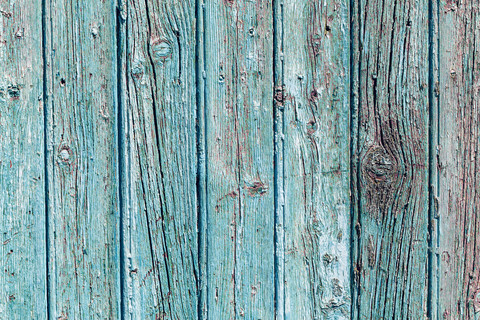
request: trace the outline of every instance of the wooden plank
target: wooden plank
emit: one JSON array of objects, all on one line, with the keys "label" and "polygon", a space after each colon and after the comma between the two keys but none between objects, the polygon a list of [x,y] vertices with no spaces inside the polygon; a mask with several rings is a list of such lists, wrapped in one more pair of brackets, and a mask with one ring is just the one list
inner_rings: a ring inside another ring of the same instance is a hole
[{"label": "wooden plank", "polygon": [[353,23],[353,81],[354,107],[352,119],[355,153],[353,159],[355,165],[352,172],[354,197],[354,269],[355,273],[353,317],[361,319],[423,319],[427,312],[427,288],[428,222],[429,208],[428,179],[429,151],[428,142],[429,104],[428,97],[429,71],[428,66],[429,14],[428,1],[374,1],[354,0],[352,9]]},{"label": "wooden plank", "polygon": [[45,179],[43,150],[44,146],[44,109],[42,95],[43,90],[42,81],[43,70],[42,51],[42,1],[34,0],[9,1],[3,0],[0,4],[0,133],[0,258],[1,269],[0,276],[0,314],[7,319],[46,319],[47,301],[46,297],[45,202]]},{"label": "wooden plank", "polygon": [[124,11],[126,44],[126,64],[121,76],[126,80],[124,93],[126,101],[124,109],[125,139],[126,192],[123,196],[127,208],[124,213],[126,273],[125,296],[125,317],[129,319],[197,319],[197,282],[198,278],[197,219],[196,97],[195,92],[196,73],[195,68],[196,39],[195,24],[195,2],[190,0],[152,1],[133,1],[126,1]]},{"label": "wooden plank", "polygon": [[55,319],[107,319],[119,318],[118,216],[116,174],[116,139],[115,103],[116,95],[115,4],[109,1],[85,1],[48,0],[45,5],[47,70],[48,109],[49,213],[49,266],[50,318]]},{"label": "wooden plank", "polygon": [[283,53],[285,93],[283,126],[285,221],[285,319],[349,319],[351,302],[350,291],[350,183],[350,113],[349,69],[350,61],[349,1],[341,0],[324,1],[286,0],[284,4],[284,44]]},{"label": "wooden plank", "polygon": [[205,36],[206,106],[207,172],[207,287],[207,310],[209,319],[270,319],[274,317],[274,230],[273,117],[273,77],[272,62],[273,42],[272,5],[270,1],[235,1],[213,0],[205,2]]},{"label": "wooden plank", "polygon": [[440,262],[438,319],[478,319],[480,315],[480,271],[478,267],[478,258],[480,254],[480,239],[477,235],[480,228],[480,205],[477,192],[479,188],[478,170],[480,161],[477,156],[479,145],[480,132],[479,93],[479,67],[477,58],[480,53],[480,5],[478,1],[439,1],[439,78],[437,93],[440,99],[438,133],[438,174],[439,256]]}]

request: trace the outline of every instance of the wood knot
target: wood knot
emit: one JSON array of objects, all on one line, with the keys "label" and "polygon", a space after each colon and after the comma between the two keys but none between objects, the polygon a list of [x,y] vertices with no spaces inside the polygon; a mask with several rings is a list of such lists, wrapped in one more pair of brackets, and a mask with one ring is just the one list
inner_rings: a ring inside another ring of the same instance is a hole
[{"label": "wood knot", "polygon": [[73,152],[69,146],[63,145],[58,149],[58,157],[61,163],[65,164],[69,164],[72,162],[73,158]]},{"label": "wood knot", "polygon": [[144,66],[141,60],[135,60],[133,63],[131,70],[131,73],[133,78],[138,80],[138,79],[142,78],[142,77],[144,73]]},{"label": "wood knot", "polygon": [[369,149],[365,155],[362,164],[364,177],[366,177],[370,182],[375,184],[387,182],[392,180],[397,174],[397,166],[394,157],[389,154],[383,147],[379,146],[374,146]]},{"label": "wood knot", "polygon": [[274,97],[275,105],[279,107],[281,108],[279,109],[283,109],[285,98],[285,87],[283,86],[278,86],[277,88],[276,86],[274,93]]},{"label": "wood knot", "polygon": [[258,181],[253,181],[255,182],[246,185],[245,188],[247,191],[249,196],[255,197],[256,196],[261,196],[265,194],[268,190],[268,186],[263,183],[264,182]]},{"label": "wood knot", "polygon": [[91,33],[94,39],[95,38],[97,37],[99,32],[98,27],[94,26],[91,29]]},{"label": "wood knot", "polygon": [[7,87],[7,92],[10,98],[10,100],[18,100],[20,96],[20,86],[16,85],[12,85]]},{"label": "wood knot", "polygon": [[307,134],[310,135],[311,135],[317,131],[317,125],[315,121],[315,119],[311,119],[307,124],[306,129],[307,127]]},{"label": "wood knot", "polygon": [[171,45],[168,41],[164,40],[160,40],[153,43],[152,42],[152,47],[153,59],[156,61],[164,62],[169,59],[171,58],[173,50]]},{"label": "wood knot", "polygon": [[391,153],[387,152],[383,146],[376,145],[371,147],[364,156],[361,162],[362,185],[365,191],[366,205],[367,212],[378,218],[384,215],[388,210],[395,198],[395,187],[399,176],[398,171],[399,173],[397,162],[395,158]]}]

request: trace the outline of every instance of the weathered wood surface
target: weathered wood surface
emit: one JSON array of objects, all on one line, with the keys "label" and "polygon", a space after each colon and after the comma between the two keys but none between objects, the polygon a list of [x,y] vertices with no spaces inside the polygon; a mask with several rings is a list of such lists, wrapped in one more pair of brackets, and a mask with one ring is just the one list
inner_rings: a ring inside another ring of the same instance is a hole
[{"label": "weathered wood surface", "polygon": [[50,0],[45,3],[46,60],[45,79],[48,122],[46,129],[47,139],[48,201],[49,301],[50,319],[111,319],[119,317],[119,254],[116,155],[117,151],[115,111],[116,85],[115,77],[116,59],[115,23],[116,17],[114,3],[107,1],[84,1]]},{"label": "weathered wood surface", "polygon": [[207,279],[206,316],[210,319],[272,319],[274,315],[274,219],[273,116],[273,71],[272,64],[273,44],[272,3],[268,1],[233,1],[214,0],[205,2],[204,32],[205,42],[205,79],[206,93],[205,98],[206,176],[207,244],[206,275]]},{"label": "weathered wood surface", "polygon": [[42,76],[43,72],[42,53],[42,36],[41,1],[24,0],[20,1],[5,1],[0,1],[0,192],[0,317],[6,319],[44,319],[47,305],[46,298],[45,194],[44,189],[45,182],[44,159],[44,114]]},{"label": "weathered wood surface", "polygon": [[124,128],[125,140],[126,192],[123,196],[126,206],[124,211],[125,281],[124,300],[125,306],[125,317],[129,319],[197,319],[198,242],[197,233],[196,145],[195,44],[196,40],[195,25],[195,2],[171,0],[166,2],[150,1],[127,1],[121,19],[125,34],[126,63],[120,74],[126,81],[123,91],[125,98]]},{"label": "weathered wood surface", "polygon": [[434,143],[438,145],[437,169],[438,173],[437,187],[438,227],[439,286],[438,299],[438,319],[478,319],[480,315],[480,271],[479,267],[480,245],[480,224],[478,191],[480,187],[478,178],[480,161],[478,154],[480,116],[479,109],[479,61],[480,3],[476,1],[438,1],[438,53],[439,69],[436,90],[439,95],[438,130]]},{"label": "weathered wood surface", "polygon": [[285,319],[350,319],[350,265],[349,260],[350,232],[350,200],[349,191],[350,153],[349,149],[350,125],[349,57],[350,53],[349,38],[349,1],[309,1],[287,0],[284,4],[283,27],[283,64],[284,68],[283,127],[283,185],[284,217]]},{"label": "weathered wood surface", "polygon": [[475,1],[427,0],[282,0],[117,0],[102,1],[44,0],[0,0],[0,246],[0,318],[10,319],[478,319],[480,314],[479,242],[477,160],[479,134],[477,41],[479,4]]},{"label": "weathered wood surface", "polygon": [[357,319],[423,319],[427,314],[428,271],[427,260],[428,253],[429,201],[428,175],[429,165],[429,50],[429,11],[428,1],[372,1],[356,0],[352,9],[353,70],[352,85],[352,134],[353,152],[352,182],[354,218],[353,267],[354,272],[353,317]]}]

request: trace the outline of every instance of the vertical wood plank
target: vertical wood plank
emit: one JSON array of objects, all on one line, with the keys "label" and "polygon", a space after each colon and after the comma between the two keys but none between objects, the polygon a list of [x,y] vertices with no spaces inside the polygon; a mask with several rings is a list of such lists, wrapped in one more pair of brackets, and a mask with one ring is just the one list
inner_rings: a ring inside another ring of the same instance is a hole
[{"label": "vertical wood plank", "polygon": [[0,172],[0,293],[0,317],[11,319],[46,319],[47,301],[46,297],[45,202],[45,179],[43,150],[44,146],[44,109],[42,95],[43,88],[42,83],[43,70],[42,53],[42,1],[32,0],[11,1],[3,0],[0,4]]},{"label": "vertical wood plank", "polygon": [[207,181],[207,223],[208,227],[207,244],[208,291],[207,306],[209,319],[271,319],[274,315],[274,204],[273,147],[273,84],[272,55],[273,50],[272,19],[272,5],[270,1],[246,1],[214,0],[205,2],[205,31],[206,97]]},{"label": "vertical wood plank", "polygon": [[429,118],[428,83],[428,1],[373,1],[355,0],[353,9],[354,51],[354,101],[355,111],[353,124],[356,150],[353,177],[355,203],[354,262],[355,277],[354,296],[354,319],[422,319],[426,316],[428,235],[428,122]]},{"label": "vertical wood plank", "polygon": [[283,126],[285,221],[285,319],[349,319],[351,302],[350,291],[350,199],[349,191],[350,171],[350,112],[349,70],[350,60],[349,1],[342,0],[322,1],[285,0],[284,5],[284,45],[283,52],[284,74],[284,122]]},{"label": "vertical wood plank", "polygon": [[115,108],[116,91],[115,4],[111,1],[95,1],[47,0],[46,5],[46,31],[47,37],[46,50],[47,60],[48,109],[49,219],[50,252],[49,263],[51,310],[51,319],[111,319],[119,317],[118,221],[117,210]]},{"label": "vertical wood plank", "polygon": [[197,171],[195,68],[196,41],[195,22],[195,2],[190,0],[154,1],[126,1],[126,10],[123,14],[126,21],[126,69],[121,71],[125,81],[125,133],[126,155],[125,164],[128,174],[126,178],[127,192],[124,196],[127,207],[125,214],[126,285],[125,289],[126,319],[197,319],[198,242],[197,231]]},{"label": "vertical wood plank", "polygon": [[438,13],[439,21],[439,82],[436,90],[440,100],[439,115],[438,167],[438,183],[439,247],[438,252],[440,260],[439,309],[439,319],[478,319],[480,315],[480,271],[478,267],[480,252],[480,239],[477,235],[480,228],[480,204],[477,192],[480,186],[479,171],[480,161],[477,156],[480,136],[479,89],[479,64],[478,59],[480,48],[480,4],[476,1],[439,1]]}]

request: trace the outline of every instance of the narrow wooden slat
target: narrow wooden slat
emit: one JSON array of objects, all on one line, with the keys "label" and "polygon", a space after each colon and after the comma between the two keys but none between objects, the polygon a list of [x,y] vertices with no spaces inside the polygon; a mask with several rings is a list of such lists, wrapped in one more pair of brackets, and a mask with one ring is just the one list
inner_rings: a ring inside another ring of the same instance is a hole
[{"label": "narrow wooden slat", "polygon": [[196,38],[195,27],[195,2],[190,0],[154,1],[126,1],[126,11],[121,13],[126,21],[126,65],[122,77],[126,80],[124,93],[126,101],[124,111],[126,166],[125,222],[126,280],[125,293],[126,319],[197,319],[197,279],[198,275],[197,230],[196,132],[195,55]]},{"label": "narrow wooden slat", "polygon": [[428,90],[428,53],[428,1],[373,1],[355,0],[352,8],[354,49],[353,71],[355,112],[353,119],[355,145],[353,181],[355,202],[354,263],[355,276],[353,314],[355,319],[423,319],[427,312],[428,204],[428,167],[429,163],[428,132],[429,111]]},{"label": "narrow wooden slat", "polygon": [[350,196],[349,192],[350,160],[350,113],[349,68],[350,62],[349,1],[341,0],[324,1],[286,0],[284,4],[284,37],[283,42],[284,84],[284,122],[283,126],[285,222],[285,319],[349,319],[351,302],[350,291]]},{"label": "narrow wooden slat", "polygon": [[1,317],[7,319],[46,319],[47,302],[46,295],[45,205],[45,182],[43,149],[44,143],[44,110],[42,94],[43,89],[42,82],[43,69],[42,56],[42,1],[32,0],[11,1],[3,0],[0,4],[0,170],[0,309]]},{"label": "narrow wooden slat", "polygon": [[273,85],[272,54],[273,50],[272,21],[272,5],[270,1],[247,1],[213,0],[205,2],[205,36],[206,92],[207,188],[207,269],[208,302],[207,302],[208,319],[272,319],[274,314],[274,226],[273,123]]},{"label": "narrow wooden slat", "polygon": [[208,235],[207,212],[207,179],[207,153],[206,126],[206,84],[205,55],[206,51],[205,42],[205,31],[206,26],[205,15],[205,0],[196,0],[195,5],[196,23],[195,27],[196,33],[196,49],[195,47],[196,70],[196,94],[197,116],[196,122],[197,136],[197,204],[198,212],[197,216],[198,252],[198,278],[197,315],[199,320],[203,319],[207,319],[207,305],[208,291],[207,282],[208,278],[207,257],[207,243]]},{"label": "narrow wooden slat", "polygon": [[439,82],[436,87],[440,102],[439,112],[438,171],[438,199],[437,203],[439,219],[439,246],[438,253],[440,261],[439,286],[439,319],[478,319],[480,315],[480,271],[479,267],[480,241],[478,234],[480,228],[480,203],[477,192],[480,187],[479,171],[480,161],[477,156],[480,136],[479,87],[480,71],[478,58],[480,54],[480,3],[476,1],[439,1]]},{"label": "narrow wooden slat", "polygon": [[115,4],[110,1],[87,1],[47,0],[46,5],[46,42],[48,101],[48,123],[49,229],[49,264],[51,308],[51,319],[113,319],[119,317],[118,219],[117,212],[115,104],[116,93]]}]

